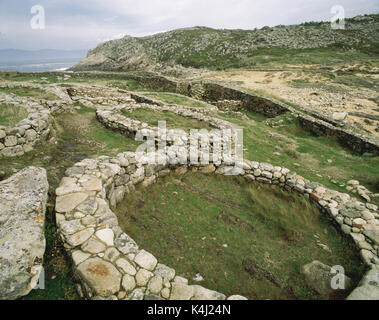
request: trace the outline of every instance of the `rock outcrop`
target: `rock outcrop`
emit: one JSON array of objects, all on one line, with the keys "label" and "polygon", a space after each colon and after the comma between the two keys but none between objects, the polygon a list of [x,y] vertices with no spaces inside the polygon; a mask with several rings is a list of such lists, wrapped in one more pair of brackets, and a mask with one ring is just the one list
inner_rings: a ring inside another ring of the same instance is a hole
[{"label": "rock outcrop", "polygon": [[20,171],[8,179],[0,182],[0,299],[15,299],[27,295],[38,282],[42,267],[43,256],[45,251],[45,242],[44,227],[48,187],[48,183],[45,168],[28,167]]},{"label": "rock outcrop", "polygon": [[161,72],[163,70],[172,74],[184,72],[183,67],[190,68],[216,68],[222,66],[237,66],[249,61],[249,57],[253,56],[257,50],[271,48],[294,49],[325,48],[331,46],[350,48],[369,51],[375,49],[374,45],[377,41],[378,15],[368,15],[360,19],[345,19],[345,31],[332,29],[329,22],[311,22],[299,25],[267,27],[257,30],[220,30],[204,27],[198,27],[179,29],[144,37],[136,37],[126,36],[121,39],[105,42],[89,52],[86,59],[77,64],[72,70],[77,71],[93,70],[104,71],[128,71],[132,70],[155,71]]}]

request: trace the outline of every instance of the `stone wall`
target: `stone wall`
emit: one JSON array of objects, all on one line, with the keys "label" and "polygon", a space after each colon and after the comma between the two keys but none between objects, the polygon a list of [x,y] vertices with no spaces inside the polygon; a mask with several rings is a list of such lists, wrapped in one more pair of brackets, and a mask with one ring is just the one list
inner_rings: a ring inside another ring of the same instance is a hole
[{"label": "stone wall", "polygon": [[44,107],[37,103],[28,101],[28,99],[6,95],[0,95],[0,103],[5,103],[22,107],[26,109],[29,113],[27,118],[22,120],[15,125],[6,127],[4,126],[0,126],[0,157],[9,157],[22,156],[23,154],[33,150],[34,146],[40,142],[48,140],[50,137],[52,129],[50,119],[50,111]]},{"label": "stone wall", "polygon": [[236,127],[227,121],[215,118],[212,117],[206,114],[206,111],[201,109],[181,106],[176,106],[141,104],[132,104],[134,105],[102,107],[96,110],[96,117],[104,126],[111,129],[127,135],[134,136],[136,132],[144,129],[156,132],[159,129],[155,126],[148,126],[146,123],[133,119],[127,117],[121,113],[123,109],[130,112],[139,108],[150,109],[159,112],[171,112],[182,116],[191,118],[208,123],[212,127],[216,129],[231,129]]},{"label": "stone wall", "polygon": [[[253,183],[259,182],[276,185],[290,192],[298,192],[313,201],[327,217],[337,225],[343,233],[350,237],[360,251],[362,259],[370,270],[368,275],[379,271],[378,247],[379,243],[379,217],[376,205],[361,203],[347,194],[328,189],[317,183],[311,182],[286,168],[245,160],[242,167],[237,170],[224,164],[219,165],[211,164],[204,166],[143,165],[137,162],[135,153],[125,152],[114,158],[102,157],[95,159],[85,159],[66,171],[66,175],[56,192],[56,217],[60,236],[73,261],[75,276],[80,285],[78,289],[83,297],[95,299],[165,299],[178,300],[201,299],[206,300],[217,299],[221,300],[226,299],[226,295],[198,286],[188,285],[188,280],[177,275],[174,269],[159,263],[153,255],[140,248],[136,242],[120,229],[117,218],[111,209],[121,202],[125,196],[133,192],[138,184],[146,188],[152,184],[160,177],[167,175],[172,171],[178,174],[182,174],[189,170],[207,173],[225,174],[237,173]],[[356,299],[362,298],[379,299],[379,287],[372,282],[363,281],[357,289],[350,296]],[[227,299],[244,299],[240,296],[232,296]]]},{"label": "stone wall", "polygon": [[137,102],[138,103],[142,103],[155,105],[162,106],[164,105],[164,103],[146,96],[140,94],[132,93],[131,94],[131,98]]},{"label": "stone wall", "polygon": [[379,156],[379,146],[377,142],[370,139],[366,136],[358,134],[348,130],[336,127],[329,123],[303,114],[299,114],[298,118],[302,126],[314,134],[318,136],[333,136],[337,138],[341,144],[361,154],[367,153],[375,156]]},{"label": "stone wall", "polygon": [[219,110],[226,111],[237,111],[243,108],[240,101],[236,100],[221,100],[216,102],[216,106],[217,106]]},{"label": "stone wall", "polygon": [[[168,91],[175,92],[177,86],[176,81],[170,79],[166,77],[159,75],[155,73],[139,72],[131,73],[108,72],[84,71],[78,72],[68,72],[62,74],[68,75],[73,79],[85,77],[88,78],[102,79],[103,78],[123,80],[133,80],[138,82],[143,86],[148,88]],[[36,78],[47,77],[57,77],[63,73],[55,72],[30,72],[28,73],[22,73],[23,75],[30,76],[35,76]]]},{"label": "stone wall", "polygon": [[204,82],[203,86],[205,90],[205,94],[204,99],[212,101],[229,100],[240,101],[242,108],[250,111],[260,113],[265,115],[269,117],[275,117],[288,111],[289,111],[288,107],[273,101],[267,98],[256,95],[252,95],[245,92],[224,86],[216,83]]},{"label": "stone wall", "polygon": [[105,87],[96,85],[97,86],[86,86],[82,85],[78,86],[74,85],[66,89],[71,100],[82,104],[86,106],[91,107],[98,105],[111,105],[126,104],[134,102],[126,91],[114,88]]},{"label": "stone wall", "polygon": [[[165,103],[159,100],[154,99],[146,96],[139,93],[131,93],[131,98],[135,101],[139,103],[149,104],[153,105],[164,106],[179,106],[183,107],[190,108],[193,110],[201,110],[201,107],[191,107],[175,104],[171,104]],[[217,113],[218,109],[216,106],[209,104],[204,101],[201,103],[203,103],[206,109],[203,109],[203,112],[209,112],[213,111]],[[191,97],[186,98],[195,101],[193,102],[197,102],[199,101]]]},{"label": "stone wall", "polygon": [[251,94],[232,88],[220,84],[208,82],[189,82],[187,83],[181,83],[177,87],[177,92],[182,94],[191,96],[213,102],[221,109],[239,108],[263,114],[269,117],[275,117],[286,112],[290,112],[297,115],[304,128],[317,135],[325,135],[337,137],[340,142],[347,147],[361,154],[368,153],[375,156],[379,155],[379,142],[361,134],[356,133],[351,130],[341,128],[338,122],[323,115],[308,111],[295,109],[292,107],[270,99],[256,95]]}]

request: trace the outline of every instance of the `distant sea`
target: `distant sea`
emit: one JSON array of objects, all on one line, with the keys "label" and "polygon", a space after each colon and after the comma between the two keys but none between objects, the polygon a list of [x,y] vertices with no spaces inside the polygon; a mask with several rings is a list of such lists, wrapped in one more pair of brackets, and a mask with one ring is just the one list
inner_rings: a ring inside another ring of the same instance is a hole
[{"label": "distant sea", "polygon": [[82,58],[60,58],[62,59],[56,58],[58,59],[25,60],[11,61],[10,62],[0,61],[0,70],[10,71],[29,72],[33,72],[56,71],[64,71],[78,63]]}]

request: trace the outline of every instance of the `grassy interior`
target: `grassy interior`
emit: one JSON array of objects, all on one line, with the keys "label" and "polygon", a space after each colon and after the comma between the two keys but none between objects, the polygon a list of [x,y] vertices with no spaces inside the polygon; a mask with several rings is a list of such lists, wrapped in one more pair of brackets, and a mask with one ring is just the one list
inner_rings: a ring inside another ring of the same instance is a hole
[{"label": "grassy interior", "polygon": [[54,94],[38,88],[26,88],[22,87],[16,88],[1,88],[0,86],[0,92],[7,93],[7,94],[12,93],[19,96],[30,97],[39,99],[50,100],[58,100],[59,98]]},{"label": "grassy interior", "polygon": [[[143,248],[153,253],[160,262],[175,268],[178,274],[191,279],[199,272],[206,280],[200,284],[228,295],[241,294],[251,299],[320,299],[319,295],[306,286],[300,272],[301,266],[316,260],[331,265],[342,265],[355,282],[360,280],[364,267],[353,244],[340,234],[308,200],[295,194],[290,194],[278,188],[255,183],[251,184],[241,179],[223,176],[189,173],[182,177],[172,176],[166,177],[147,189],[140,189],[126,198],[116,209],[121,227]],[[317,240],[331,248],[331,253],[320,248],[317,244]],[[343,298],[343,294],[334,298]]]},{"label": "grassy interior", "polygon": [[28,114],[27,110],[25,108],[11,104],[7,104],[4,103],[0,104],[0,125],[5,126],[10,126],[15,125],[20,121],[26,118],[27,118]]},{"label": "grassy interior", "polygon": [[130,118],[144,122],[151,126],[158,126],[158,121],[166,121],[167,128],[172,129],[181,129],[185,130],[194,129],[211,129],[209,123],[186,117],[170,112],[158,112],[154,110],[147,108],[139,108],[130,112],[122,108],[122,113],[129,118]]},{"label": "grassy interior", "polygon": [[188,97],[176,94],[173,94],[165,92],[151,92],[145,94],[146,96],[159,100],[168,104],[174,104],[181,105],[198,108],[203,108],[207,106],[203,103],[199,101],[188,98]]}]

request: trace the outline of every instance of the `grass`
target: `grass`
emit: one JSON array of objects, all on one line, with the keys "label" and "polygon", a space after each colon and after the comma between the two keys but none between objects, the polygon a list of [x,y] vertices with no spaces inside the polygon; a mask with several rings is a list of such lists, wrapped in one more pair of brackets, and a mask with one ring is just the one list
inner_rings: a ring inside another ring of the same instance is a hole
[{"label": "grass", "polygon": [[22,87],[10,88],[4,88],[0,87],[0,92],[6,93],[8,94],[12,93],[19,96],[28,97],[47,100],[58,100],[58,97],[54,94],[38,88],[26,88]]},{"label": "grass", "polygon": [[11,126],[15,125],[20,121],[28,117],[28,113],[26,109],[22,107],[16,105],[10,104],[6,104],[2,103],[4,104],[0,104],[0,125],[5,126]]},{"label": "grass", "polygon": [[241,60],[227,65],[225,69],[232,68],[247,68],[251,67],[266,68],[281,65],[279,66],[290,65],[319,65],[323,66],[328,65],[334,65],[366,61],[368,62],[375,61],[375,57],[373,55],[353,49],[349,50],[336,48],[337,47],[325,47],[327,48],[304,49],[265,48],[254,51],[250,57]]},{"label": "grass", "polygon": [[105,82],[105,84],[111,87],[116,87],[123,90],[132,91],[144,91],[148,89],[144,87],[138,82],[138,81],[130,79],[126,80],[111,80],[107,79]]},{"label": "grass", "polygon": [[107,129],[98,122],[95,115],[95,110],[87,107],[81,107],[81,109],[72,114],[65,115],[65,126],[64,130],[70,132],[67,141],[74,141],[76,145],[79,145],[81,150],[87,154],[114,156],[121,152],[128,151],[135,151],[139,143],[124,136],[114,131]]},{"label": "grass", "polygon": [[174,104],[197,108],[202,108],[206,107],[206,104],[197,100],[194,100],[185,96],[165,92],[161,92],[157,93],[156,92],[152,93],[146,93],[145,95],[149,97],[154,99],[159,100],[168,104]]},{"label": "grass", "polygon": [[[201,285],[228,295],[241,294],[251,299],[320,299],[319,295],[306,286],[300,272],[301,266],[317,259],[328,265],[342,265],[355,282],[359,281],[364,269],[354,245],[340,234],[331,225],[308,200],[295,194],[290,194],[278,188],[259,184],[250,184],[241,179],[214,175],[205,175],[194,173],[188,173],[181,177],[166,177],[147,189],[137,189],[137,193],[129,195],[116,209],[120,224],[125,231],[143,248],[154,254],[160,262],[176,269],[177,274],[191,279],[199,272],[205,280]],[[318,247],[317,240],[331,248],[331,253]],[[262,269],[270,272],[271,276],[265,276]]]},{"label": "grass", "polygon": [[123,114],[128,117],[134,119],[144,122],[151,126],[158,126],[158,121],[166,121],[167,128],[172,129],[181,129],[185,130],[194,129],[210,129],[209,123],[186,117],[170,112],[158,112],[148,108],[139,108],[130,112],[124,109],[122,111]]}]

